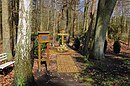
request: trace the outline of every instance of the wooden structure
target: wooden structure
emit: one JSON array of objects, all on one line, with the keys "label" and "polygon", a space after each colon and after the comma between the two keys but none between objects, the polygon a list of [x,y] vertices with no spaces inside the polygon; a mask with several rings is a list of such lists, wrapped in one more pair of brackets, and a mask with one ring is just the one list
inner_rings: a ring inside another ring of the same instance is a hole
[{"label": "wooden structure", "polygon": [[7,57],[7,53],[3,53],[1,54],[0,55],[0,62],[3,64],[0,64],[0,71],[2,71],[5,76],[5,72],[4,69],[13,64],[14,64],[15,61],[8,61]]},{"label": "wooden structure", "polygon": [[62,46],[64,43],[64,36],[68,36],[70,34],[65,33],[64,29],[63,31],[62,29],[60,33],[57,34],[60,36],[62,36]]},{"label": "wooden structure", "polygon": [[46,51],[47,55],[46,61],[47,65],[48,68],[49,64],[49,47],[50,37],[50,33],[48,32],[39,32],[38,35],[38,68],[40,72],[41,66],[41,56],[42,58],[41,53],[41,43],[46,43],[47,45]]},{"label": "wooden structure", "polygon": [[[70,55],[58,55],[56,60],[57,62],[57,72],[62,73],[68,73],[66,72],[71,73],[75,73],[78,72],[76,73],[80,72],[78,67],[76,65],[74,61],[72,56]],[[63,58],[64,57],[66,58]]]}]

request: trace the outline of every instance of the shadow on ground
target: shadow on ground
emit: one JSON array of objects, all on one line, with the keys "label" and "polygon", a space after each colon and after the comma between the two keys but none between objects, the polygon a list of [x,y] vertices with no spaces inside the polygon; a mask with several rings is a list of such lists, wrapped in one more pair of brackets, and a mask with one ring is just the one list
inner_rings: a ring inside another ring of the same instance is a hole
[{"label": "shadow on ground", "polygon": [[83,83],[81,83],[77,81],[72,77],[74,75],[72,74],[71,76],[71,73],[52,73],[54,74],[45,75],[47,74],[43,75],[36,80],[37,85],[40,86],[85,86],[85,84]]},{"label": "shadow on ground", "polygon": [[103,58],[105,59],[100,60],[96,60],[90,59],[88,62],[88,59],[86,63],[84,60],[84,58],[76,58],[77,61],[82,62],[85,64],[86,64],[86,68],[85,68],[83,73],[81,73],[82,80],[85,82],[91,83],[92,86],[94,85],[95,86],[130,86],[130,60],[126,59],[115,58],[107,56],[108,57]]},{"label": "shadow on ground", "polygon": [[5,76],[13,70],[13,67],[12,66],[8,66],[8,67],[2,70],[0,70],[0,75],[4,75]]},{"label": "shadow on ground", "polygon": [[113,55],[119,56],[125,58],[129,58],[130,60],[130,56],[129,53],[121,53],[119,54],[115,54]]},{"label": "shadow on ground", "polygon": [[[62,82],[57,76],[53,76],[45,74],[46,75],[42,75],[42,76],[37,79],[39,80],[36,80],[38,86],[66,86],[64,82],[63,84]],[[58,82],[57,80],[55,81],[53,80],[52,82],[51,79],[55,79],[54,78],[58,79]]]}]

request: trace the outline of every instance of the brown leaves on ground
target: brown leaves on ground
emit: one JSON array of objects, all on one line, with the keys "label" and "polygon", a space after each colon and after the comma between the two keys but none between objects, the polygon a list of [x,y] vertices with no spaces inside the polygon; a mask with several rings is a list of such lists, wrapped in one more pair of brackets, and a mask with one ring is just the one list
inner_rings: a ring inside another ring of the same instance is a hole
[{"label": "brown leaves on ground", "polygon": [[[128,43],[120,40],[121,48],[120,54],[129,55],[130,57],[130,50],[128,48]],[[107,54],[108,53],[112,54],[113,52],[113,48],[114,40],[110,39],[106,42],[108,42],[107,50]]]},{"label": "brown leaves on ground", "polygon": [[[83,79],[83,81],[79,83],[78,82],[76,78],[75,80],[75,74],[58,74],[56,70],[57,70],[56,63],[55,58],[56,60],[56,55],[57,51],[53,50],[50,50],[51,54],[52,53],[51,57],[51,61],[50,68],[49,66],[50,72],[48,76],[46,73],[45,67],[46,66],[42,65],[42,69],[40,73],[38,71],[37,61],[35,58],[34,62],[34,66],[33,69],[34,77],[39,86],[68,86],[76,86],[74,85],[80,86],[84,86],[84,81],[86,84],[86,81],[89,82],[89,80],[91,85],[94,84],[101,84],[105,86],[108,82],[108,80],[110,80],[109,83],[114,86],[122,86],[118,83],[122,82],[126,83],[126,81],[129,85],[128,77],[127,75],[129,74],[130,70],[128,65],[129,63],[123,61],[127,61],[129,59],[130,56],[130,50],[126,49],[128,48],[128,43],[126,42],[121,41],[121,50],[120,54],[117,55],[113,53],[113,46],[114,42],[113,40],[109,40],[108,42],[108,46],[107,51],[108,56],[104,59],[100,61],[93,61],[91,65],[87,65],[90,67],[86,68],[85,73],[81,72],[81,76],[86,77],[87,77],[87,79]],[[8,72],[6,76],[0,76],[0,86],[10,86],[14,79],[14,70],[10,71],[12,72]],[[74,61],[80,61],[75,63],[79,66],[79,67],[84,68],[84,61],[78,60],[76,60]],[[68,54],[75,53],[77,53],[72,50],[68,50],[70,51],[66,52]],[[110,77],[119,78],[115,81],[113,81],[109,79],[113,79]],[[2,53],[2,46],[0,42],[0,53]],[[122,58],[128,58],[128,59],[119,59]],[[117,57],[121,57],[119,58],[115,58]],[[88,85],[90,83],[87,83]],[[72,56],[74,56],[73,54]],[[77,57],[76,59],[78,59]],[[78,77],[77,75],[76,77]],[[69,80],[69,84],[68,82]]]}]

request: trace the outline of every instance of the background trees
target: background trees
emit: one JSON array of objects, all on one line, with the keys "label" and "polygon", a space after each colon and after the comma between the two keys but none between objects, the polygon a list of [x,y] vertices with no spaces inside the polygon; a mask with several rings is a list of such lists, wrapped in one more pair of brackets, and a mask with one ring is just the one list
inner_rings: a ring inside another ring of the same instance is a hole
[{"label": "background trees", "polygon": [[10,42],[11,44],[10,36],[10,32],[9,19],[10,19],[9,14],[8,2],[9,3],[7,0],[2,0],[2,29],[3,27],[2,32],[4,34],[0,34],[3,35],[3,52],[6,52],[8,56],[8,59],[11,59],[12,58],[11,49]]},{"label": "background trees", "polygon": [[[110,38],[116,40],[119,38],[124,41],[128,42],[129,46],[128,48],[130,48],[130,14],[129,6],[130,2],[129,0],[31,0],[26,1],[24,0],[0,0],[1,11],[0,12],[1,13],[0,18],[0,39],[3,43],[3,52],[7,52],[10,59],[12,56],[11,51],[13,52],[16,44],[18,45],[16,50],[16,68],[18,68],[15,73],[16,75],[16,79],[15,77],[16,82],[20,83],[19,80],[22,81],[22,78],[26,78],[30,77],[33,79],[31,71],[31,65],[28,65],[29,71],[26,75],[25,73],[25,77],[19,77],[19,75],[22,76],[22,74],[18,73],[18,72],[27,70],[27,66],[23,66],[22,62],[25,61],[25,63],[23,64],[30,64],[31,59],[29,54],[30,48],[30,36],[32,31],[32,33],[36,33],[39,31],[50,31],[51,33],[51,43],[55,44],[57,37],[58,39],[57,33],[59,33],[64,28],[65,32],[70,34],[70,38],[74,38],[74,36],[80,36],[82,44],[83,44],[84,48],[83,47],[84,54],[89,54],[90,50],[94,49],[93,50],[94,54],[93,52],[95,58],[102,59],[104,56],[104,42],[106,38],[106,34],[108,29],[108,38]],[[30,6],[26,13],[23,9],[27,8],[26,7],[25,2],[28,3],[32,3],[31,8]],[[19,49],[23,49],[27,50],[26,53]],[[25,70],[18,69],[22,66]],[[22,7],[23,8],[19,10],[19,4],[20,2],[20,7]],[[26,76],[29,72],[30,76]],[[33,10],[31,15],[30,10]],[[25,17],[21,15],[23,15],[28,15]],[[23,36],[22,40],[19,39]],[[26,20],[26,23],[22,22]],[[92,49],[91,45],[92,43],[93,47]],[[26,55],[28,57],[23,57]],[[21,12],[22,10],[23,14]],[[27,59],[28,62],[26,62]],[[19,27],[18,25],[19,22]]]},{"label": "background trees", "polygon": [[[87,43],[83,43],[85,47],[84,48],[86,54],[88,48],[90,48],[91,47],[87,45],[90,44],[88,39],[92,40],[91,39],[92,36],[94,31],[89,29],[91,25],[93,29],[94,27],[96,16],[96,11],[92,20],[90,16],[92,10],[92,6],[97,12],[97,4],[93,5],[93,2],[98,2],[91,0],[43,0],[45,1],[37,0],[33,0],[33,7],[32,32],[36,32],[35,33],[41,30],[45,31],[48,30],[52,33],[55,33],[53,34],[55,38],[53,41],[56,40],[57,36],[57,33],[62,29],[63,29],[68,33],[70,34],[70,37],[74,37],[74,35],[83,35],[85,31],[88,31],[88,37],[87,35],[85,41]],[[129,0],[117,0],[113,15],[112,15],[110,24],[108,30],[108,34],[110,38],[110,36],[114,36],[114,37],[116,36],[111,34],[116,31],[116,28],[118,29],[118,33],[122,33],[121,38],[126,39],[127,39],[128,42],[128,34],[129,20],[128,15],[129,17]],[[13,44],[14,45],[16,44],[17,36],[18,18],[18,8],[19,0],[10,0],[9,5],[10,5],[8,9],[9,9],[9,22],[10,28],[9,26],[11,33],[10,31],[11,50],[14,50]],[[93,33],[90,35],[91,31]],[[0,36],[2,40],[2,35]],[[1,28],[1,32],[2,34],[2,29]],[[114,25],[116,26],[115,28]],[[56,8],[55,6],[56,4]],[[110,32],[111,30],[112,32]],[[125,36],[126,34],[127,36]],[[96,7],[93,7],[94,6]],[[41,28],[43,29],[40,29]]]},{"label": "background trees", "polygon": [[[48,0],[40,1],[42,0],[33,0],[33,7],[32,32],[37,32],[42,30],[44,31],[48,30],[52,33],[53,33],[53,42],[53,44],[57,37],[57,32],[58,34],[60,30],[63,29],[68,33],[70,34],[70,37],[74,37],[74,35],[84,35],[85,39],[84,46],[85,54],[88,50],[87,49],[91,47],[89,46],[91,38],[94,33],[95,32],[91,29],[95,27],[94,26],[96,17],[96,12],[94,13],[91,11],[94,10],[98,12],[97,7],[96,0]],[[120,37],[123,41],[124,40],[128,41],[129,23],[129,0],[118,0],[115,7],[113,15],[111,17],[110,24],[108,28],[108,34],[110,38],[113,37],[115,38],[119,33],[121,33]],[[5,21],[3,19],[8,17],[4,17],[5,15],[3,17],[2,19],[3,21],[2,27],[0,32],[5,31],[5,26],[7,27],[8,25],[8,31],[6,31],[6,33],[9,32],[10,35],[6,36],[6,38],[9,38],[10,43],[8,42],[2,44],[8,44],[8,46],[11,42],[11,49],[13,52],[14,48],[15,43],[16,45],[18,26],[18,10],[19,0],[10,0],[10,2],[8,2],[10,6],[8,6],[9,12],[6,12],[6,15],[8,15],[9,21],[7,23],[9,22],[9,27],[8,24],[4,25]],[[85,30],[87,32],[88,30],[88,34],[84,34]],[[5,37],[4,34],[3,35],[1,34],[1,38],[2,40],[2,36]],[[3,13],[3,15],[5,11],[4,7],[2,7],[4,11]],[[5,38],[4,37],[3,42],[5,41]],[[4,49],[7,50],[11,50],[9,49]],[[106,7],[105,9],[102,10],[106,10]],[[118,34],[117,33],[118,30]]]}]

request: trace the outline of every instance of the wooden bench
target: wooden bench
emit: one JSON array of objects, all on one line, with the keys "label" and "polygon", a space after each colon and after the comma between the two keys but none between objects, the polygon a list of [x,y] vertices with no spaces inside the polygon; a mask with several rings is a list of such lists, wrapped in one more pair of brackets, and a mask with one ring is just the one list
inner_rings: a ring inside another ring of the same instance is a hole
[{"label": "wooden bench", "polygon": [[5,76],[4,69],[6,68],[13,64],[14,64],[15,61],[9,61],[8,62],[7,55],[6,53],[2,53],[1,55],[0,53],[0,71],[2,71]]}]

